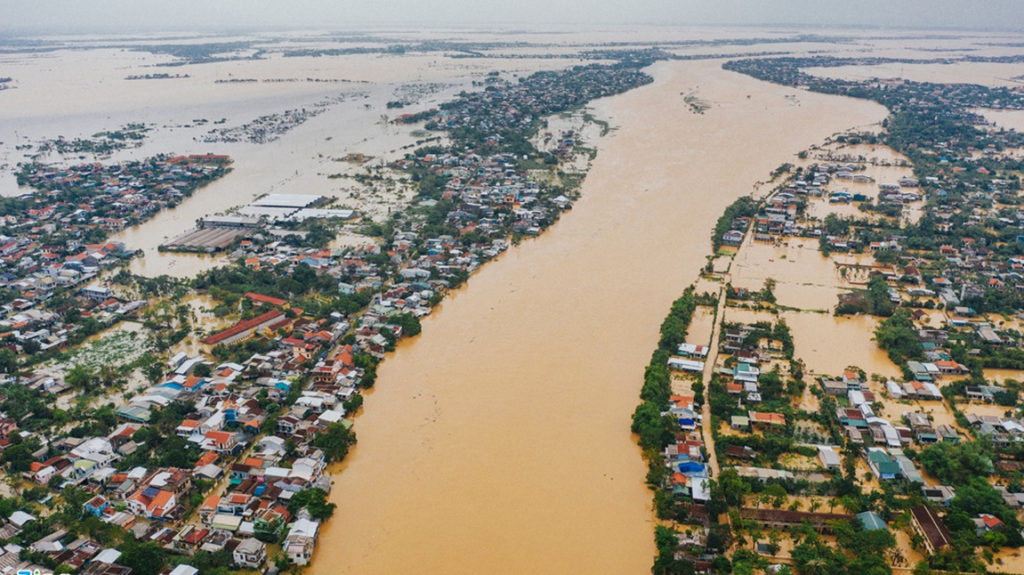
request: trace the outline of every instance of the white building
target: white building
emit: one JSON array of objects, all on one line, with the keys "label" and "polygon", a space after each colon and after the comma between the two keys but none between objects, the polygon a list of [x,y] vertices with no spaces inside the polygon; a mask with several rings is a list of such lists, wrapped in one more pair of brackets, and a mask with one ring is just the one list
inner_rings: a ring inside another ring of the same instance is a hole
[{"label": "white building", "polygon": [[282,544],[283,549],[292,563],[301,566],[307,565],[313,554],[318,533],[319,522],[310,519],[308,513],[300,512],[299,518],[293,524]]},{"label": "white building", "polygon": [[266,558],[266,546],[263,542],[251,537],[242,540],[233,552],[233,561],[235,565],[239,567],[255,569],[260,567],[264,562]]}]

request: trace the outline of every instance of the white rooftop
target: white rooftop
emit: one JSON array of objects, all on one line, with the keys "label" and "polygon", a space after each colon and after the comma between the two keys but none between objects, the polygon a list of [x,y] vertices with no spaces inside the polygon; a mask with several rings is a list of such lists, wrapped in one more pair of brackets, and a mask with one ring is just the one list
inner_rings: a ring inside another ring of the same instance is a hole
[{"label": "white rooftop", "polygon": [[325,209],[308,208],[301,209],[284,219],[296,221],[304,221],[305,219],[328,218],[333,218],[348,219],[352,218],[355,214],[353,210],[343,209]]},{"label": "white rooftop", "polygon": [[269,194],[252,203],[253,206],[266,207],[279,207],[302,208],[321,200],[323,196],[312,194]]},{"label": "white rooftop", "polygon": [[243,215],[257,218],[266,216],[268,219],[275,220],[282,219],[295,212],[298,208],[292,207],[264,206],[250,205],[239,209],[238,212]]},{"label": "white rooftop", "polygon": [[92,561],[107,564],[113,564],[118,560],[122,553],[116,549],[105,549],[95,556]]},{"label": "white rooftop", "polygon": [[13,512],[9,518],[11,523],[19,527],[23,527],[27,522],[35,520],[35,517],[23,511],[20,510]]}]

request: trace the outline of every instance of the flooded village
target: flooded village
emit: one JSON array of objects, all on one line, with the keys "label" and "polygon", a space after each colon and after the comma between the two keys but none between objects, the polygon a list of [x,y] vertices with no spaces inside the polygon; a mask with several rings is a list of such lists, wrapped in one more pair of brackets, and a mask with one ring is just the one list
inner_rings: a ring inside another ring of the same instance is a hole
[{"label": "flooded village", "polygon": [[[632,427],[645,451],[656,513],[666,523],[658,527],[655,572],[755,571],[773,566],[808,574],[820,563],[842,570],[1020,572],[1022,537],[1018,451],[1021,425],[1016,360],[1020,309],[1015,306],[1019,246],[1020,133],[992,128],[976,111],[983,107],[1021,108],[1020,90],[906,81],[813,80],[805,82],[811,90],[857,93],[885,104],[891,111],[885,131],[839,133],[773,171],[771,193],[738,199],[720,218],[711,242],[717,251],[698,282],[673,304],[648,368]],[[764,59],[727,65],[774,81],[803,83],[799,70],[817,58],[800,61]],[[686,328],[701,307],[713,308],[713,327],[690,335]],[[853,337],[873,334],[870,354],[858,353]],[[937,128],[928,113],[938,107],[949,121]],[[839,326],[872,318],[867,329],[837,330]],[[1012,366],[1012,376],[993,370]]]},{"label": "flooded village", "polygon": [[[318,172],[315,186],[247,190],[178,229],[147,229],[204,194],[219,194],[245,164],[246,146],[280,146],[331,116],[331,106],[372,106],[360,92],[220,126],[192,120],[192,144],[140,159],[161,135],[142,131],[145,148],[110,145],[112,131],[18,151],[17,194],[0,198],[1,242],[0,457],[8,475],[0,495],[0,572],[30,569],[103,575],[263,572],[504,572],[807,573],[837,570],[1018,572],[1024,571],[1019,393],[1024,378],[1018,288],[1024,261],[1019,204],[1024,135],[992,124],[985,111],[1024,111],[1021,88],[811,75],[804,70],[915,62],[878,39],[855,39],[879,51],[877,59],[812,55],[833,40],[764,36],[691,43],[588,44],[545,69],[511,73],[478,69],[466,90],[406,87],[390,94],[379,128],[417,134],[375,160],[351,151],[341,173]],[[259,60],[242,45],[170,50],[187,74],[118,73],[137,83],[210,80],[197,69]],[[466,42],[458,58],[429,43],[402,47],[444,59],[530,59],[527,41],[513,45]],[[161,252],[205,262],[184,278],[130,242],[142,229]],[[316,48],[280,58],[367,57],[367,52]],[[385,208],[357,197],[374,189],[393,197]],[[341,178],[360,191],[341,199],[329,186]],[[238,77],[217,88],[281,84]],[[965,56],[1014,66],[1022,56]],[[747,57],[774,46],[796,57]],[[156,273],[139,274],[138,260],[155,262]]]}]

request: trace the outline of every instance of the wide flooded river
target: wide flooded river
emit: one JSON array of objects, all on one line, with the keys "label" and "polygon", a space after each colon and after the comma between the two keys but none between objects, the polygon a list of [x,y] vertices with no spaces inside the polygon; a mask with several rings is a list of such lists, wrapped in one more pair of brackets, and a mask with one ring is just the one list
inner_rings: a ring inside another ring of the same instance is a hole
[{"label": "wide flooded river", "polygon": [[[335,479],[331,498],[340,507],[324,528],[311,571],[318,574],[473,573],[646,573],[653,555],[651,497],[644,485],[645,467],[628,428],[646,362],[657,341],[657,329],[672,300],[696,278],[708,252],[710,231],[724,207],[800,150],[840,130],[880,121],[886,112],[876,104],[786,89],[720,70],[720,62],[662,62],[651,68],[656,83],[595,104],[596,112],[620,128],[597,144],[600,150],[577,204],[550,232],[511,251],[485,268],[425,322],[423,335],[405,343],[382,366],[378,382],[357,425],[359,444]],[[683,96],[695,92],[712,106],[703,114],[692,113]]]}]

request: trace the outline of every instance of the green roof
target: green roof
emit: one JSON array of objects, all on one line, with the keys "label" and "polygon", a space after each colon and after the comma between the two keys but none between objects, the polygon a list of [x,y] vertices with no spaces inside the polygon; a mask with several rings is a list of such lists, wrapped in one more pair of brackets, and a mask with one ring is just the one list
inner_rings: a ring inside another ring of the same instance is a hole
[{"label": "green roof", "polygon": [[117,411],[117,415],[130,420],[144,423],[148,423],[151,417],[150,409],[139,406],[129,405],[121,407]]},{"label": "green roof", "polygon": [[867,512],[858,513],[856,516],[862,524],[865,530],[877,530],[882,529],[887,530],[887,527],[885,523],[878,514],[872,511],[865,511]]},{"label": "green roof", "polygon": [[900,474],[901,470],[898,464],[894,461],[888,460],[890,461],[882,461],[878,462],[878,469],[880,474],[883,475],[889,474],[896,475]]},{"label": "green roof", "polygon": [[868,454],[869,459],[875,462],[893,462],[889,455],[883,451],[877,450],[870,450]]}]

